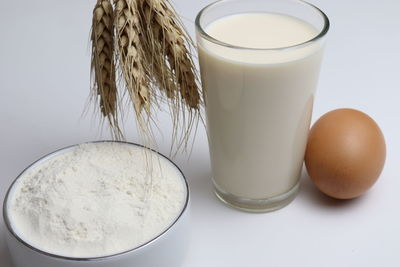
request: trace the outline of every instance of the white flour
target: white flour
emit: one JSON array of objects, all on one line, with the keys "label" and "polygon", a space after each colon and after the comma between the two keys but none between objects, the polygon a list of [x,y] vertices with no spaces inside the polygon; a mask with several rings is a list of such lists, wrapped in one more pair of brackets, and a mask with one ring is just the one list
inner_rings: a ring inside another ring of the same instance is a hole
[{"label": "white flour", "polygon": [[8,208],[11,224],[14,231],[28,243],[47,252],[72,257],[94,257],[114,254],[134,248],[154,238],[170,226],[182,210],[186,196],[186,188],[180,172],[164,158],[152,153],[152,179],[146,178],[149,168],[142,148],[129,145],[106,143],[82,145],[71,151],[55,157],[36,167],[22,176],[12,192]]}]

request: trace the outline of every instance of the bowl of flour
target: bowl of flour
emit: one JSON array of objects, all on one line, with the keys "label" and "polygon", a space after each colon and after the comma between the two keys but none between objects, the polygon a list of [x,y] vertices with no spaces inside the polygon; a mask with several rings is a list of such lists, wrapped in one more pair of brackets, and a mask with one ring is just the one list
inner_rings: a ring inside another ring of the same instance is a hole
[{"label": "bowl of flour", "polygon": [[24,170],[11,185],[6,195],[3,208],[3,214],[6,227],[6,239],[14,265],[18,267],[66,267],[71,266],[128,267],[166,267],[171,266],[178,267],[182,262],[188,243],[188,229],[189,189],[185,177],[176,165],[166,157],[154,151],[133,143],[106,141],[100,141],[71,146],[52,153],[40,159]]}]

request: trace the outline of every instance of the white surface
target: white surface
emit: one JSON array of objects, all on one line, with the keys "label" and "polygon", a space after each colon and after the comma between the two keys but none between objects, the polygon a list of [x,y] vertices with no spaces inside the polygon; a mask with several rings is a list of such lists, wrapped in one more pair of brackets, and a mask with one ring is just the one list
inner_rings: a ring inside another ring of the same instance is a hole
[{"label": "white surface", "polygon": [[[400,266],[398,251],[400,245],[399,178],[400,129],[398,120],[400,115],[400,78],[399,73],[400,51],[400,2],[396,0],[360,0],[346,1],[312,0],[315,4],[325,11],[331,20],[332,26],[330,31],[315,104],[314,120],[331,109],[342,107],[350,107],[362,110],[372,116],[382,128],[387,142],[387,161],[381,178],[368,194],[353,201],[336,201],[319,194],[305,175],[299,195],[291,205],[276,212],[265,214],[248,214],[225,207],[213,196],[206,138],[203,128],[199,131],[193,153],[188,161],[182,155],[176,160],[189,179],[192,192],[192,240],[185,267],[280,266]],[[0,196],[2,200],[8,186],[20,171],[39,157],[60,147],[85,141],[109,138],[107,134],[101,134],[98,121],[90,115],[82,116],[83,109],[87,101],[89,81],[89,51],[88,47],[91,10],[96,1],[70,0],[2,1],[0,3],[0,120],[2,138],[0,142]],[[175,0],[177,10],[185,17],[188,28],[193,33],[193,21],[196,14],[208,1]],[[0,267],[12,266],[2,237],[0,243]],[[129,120],[127,131],[133,133],[134,123]],[[135,135],[131,134],[128,140],[136,141]],[[165,121],[165,132],[170,129]],[[5,231],[1,220],[0,230]]]}]

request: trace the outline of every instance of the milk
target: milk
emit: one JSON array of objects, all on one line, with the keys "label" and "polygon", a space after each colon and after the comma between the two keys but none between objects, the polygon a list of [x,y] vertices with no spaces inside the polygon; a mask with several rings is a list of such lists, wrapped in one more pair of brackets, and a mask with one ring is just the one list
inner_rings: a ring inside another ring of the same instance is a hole
[{"label": "milk", "polygon": [[[293,17],[271,13],[246,13],[223,17],[207,25],[204,30],[210,37],[227,44],[221,45],[199,37],[198,46],[202,83],[205,93],[208,133],[213,179],[217,192],[249,200],[261,200],[270,199],[286,193],[297,185],[302,166],[312,111],[314,95],[319,73],[321,57],[321,43],[317,42],[286,49],[279,48],[302,44],[318,35],[317,30],[310,25]],[[229,48],[230,45],[243,48]]]}]

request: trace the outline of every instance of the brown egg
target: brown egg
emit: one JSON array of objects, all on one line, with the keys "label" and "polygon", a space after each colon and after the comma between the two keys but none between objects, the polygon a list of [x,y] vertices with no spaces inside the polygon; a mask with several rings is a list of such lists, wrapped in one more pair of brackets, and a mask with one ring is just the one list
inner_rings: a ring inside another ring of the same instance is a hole
[{"label": "brown egg", "polygon": [[357,197],[366,192],[377,180],[383,168],[386,155],[386,150],[384,137],[380,129],[373,119],[367,115],[359,111],[351,109],[339,109],[326,113],[312,126],[309,136],[305,157],[305,164],[309,175],[316,186],[323,192],[332,197],[340,199],[349,199]]}]

